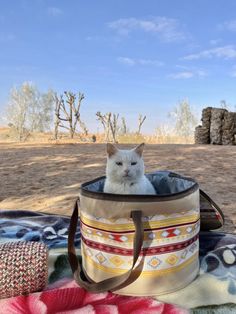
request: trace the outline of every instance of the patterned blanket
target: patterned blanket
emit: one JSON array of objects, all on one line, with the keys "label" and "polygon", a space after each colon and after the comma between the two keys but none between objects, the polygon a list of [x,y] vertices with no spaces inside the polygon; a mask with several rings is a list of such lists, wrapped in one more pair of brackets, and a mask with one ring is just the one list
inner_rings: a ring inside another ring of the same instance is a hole
[{"label": "patterned blanket", "polygon": [[[187,287],[177,292],[156,298],[140,298],[120,296],[110,293],[91,294],[80,288],[73,280],[67,256],[67,244],[69,217],[37,213],[26,211],[0,211],[0,243],[12,241],[41,241],[48,245],[49,251],[49,272],[48,285],[44,291],[39,293],[33,293],[28,296],[21,296],[9,299],[0,300],[0,313],[92,313],[166,313],[199,313],[236,313],[236,235],[216,232],[201,232],[200,237],[200,262],[201,266],[199,275],[196,280]],[[80,256],[80,231],[78,226],[75,243]]]}]

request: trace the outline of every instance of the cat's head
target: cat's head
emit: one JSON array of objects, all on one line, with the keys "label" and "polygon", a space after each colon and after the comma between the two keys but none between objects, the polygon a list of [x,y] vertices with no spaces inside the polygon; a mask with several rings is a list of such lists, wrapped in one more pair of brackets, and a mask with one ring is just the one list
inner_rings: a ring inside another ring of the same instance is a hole
[{"label": "cat's head", "polygon": [[115,146],[109,143],[107,145],[107,158],[106,175],[109,180],[116,182],[122,183],[129,182],[133,180],[137,180],[144,175],[144,163],[142,157],[143,150],[144,146],[144,142],[133,149],[129,150],[123,150],[119,149]]}]

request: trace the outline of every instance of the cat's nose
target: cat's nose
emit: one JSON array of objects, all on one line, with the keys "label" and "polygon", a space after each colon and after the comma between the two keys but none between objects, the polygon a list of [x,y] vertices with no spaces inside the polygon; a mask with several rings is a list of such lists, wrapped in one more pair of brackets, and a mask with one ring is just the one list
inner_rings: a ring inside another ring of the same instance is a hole
[{"label": "cat's nose", "polygon": [[129,172],[129,169],[127,169],[125,170],[124,171],[127,176]]}]

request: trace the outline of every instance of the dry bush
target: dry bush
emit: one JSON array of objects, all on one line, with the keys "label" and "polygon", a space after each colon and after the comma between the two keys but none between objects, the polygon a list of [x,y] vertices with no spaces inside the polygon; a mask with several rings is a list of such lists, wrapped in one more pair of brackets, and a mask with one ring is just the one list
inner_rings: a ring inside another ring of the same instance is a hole
[{"label": "dry bush", "polygon": [[177,135],[173,134],[171,135],[159,137],[155,136],[151,136],[147,137],[147,143],[160,144],[194,144],[194,140],[193,136],[188,137],[184,137]]},{"label": "dry bush", "polygon": [[[70,134],[66,132],[61,132],[57,140],[56,141],[53,135],[53,132],[46,132],[42,133],[36,132],[32,132],[27,138],[27,142],[33,143],[49,143],[53,144],[80,143],[93,143],[93,136],[96,135],[96,143],[106,143],[106,135],[103,133],[88,134],[86,137],[81,134],[76,133],[73,139],[70,138]],[[118,136],[118,142],[122,144],[138,144],[144,142],[148,144],[193,144],[194,142],[193,138],[191,137],[188,138],[179,136],[173,133],[166,134],[162,132],[151,135],[146,135],[134,133],[130,133],[124,134]],[[9,128],[0,128],[0,142],[15,142],[15,137],[12,130]]]},{"label": "dry bush", "polygon": [[127,144],[130,143],[138,144],[144,142],[145,142],[145,136],[141,134],[135,133],[126,133],[128,134],[119,135],[118,138],[118,142],[121,143]]},{"label": "dry bush", "polygon": [[152,143],[163,144],[190,144],[194,143],[194,139],[193,135],[185,136],[187,135],[178,135],[180,134],[176,133],[175,128],[171,127],[171,126],[167,124],[165,125],[161,125],[155,129],[155,135],[150,137],[149,141],[152,141]]},{"label": "dry bush", "polygon": [[7,127],[0,127],[0,141],[7,141],[11,140],[10,133],[10,129]]}]

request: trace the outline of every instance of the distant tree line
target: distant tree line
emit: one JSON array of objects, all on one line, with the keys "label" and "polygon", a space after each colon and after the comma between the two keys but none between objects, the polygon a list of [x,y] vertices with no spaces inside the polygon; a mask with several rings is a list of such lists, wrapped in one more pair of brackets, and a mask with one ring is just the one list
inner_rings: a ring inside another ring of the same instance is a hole
[{"label": "distant tree line", "polygon": [[[78,134],[82,139],[88,137],[89,131],[85,123],[81,118],[81,107],[85,97],[83,93],[76,94],[70,91],[64,91],[64,93],[59,95],[51,89],[44,93],[39,91],[37,87],[31,83],[25,82],[20,87],[11,89],[9,100],[7,107],[7,119],[12,130],[14,130],[17,140],[22,141],[26,140],[29,135],[34,132],[46,132],[51,130],[54,122],[53,138],[58,140],[60,131],[66,129],[72,139]],[[165,125],[157,127],[156,132],[156,136],[162,136],[170,131],[185,138],[192,136],[197,123],[197,119],[187,100],[182,100],[169,115],[169,118],[173,120],[170,127]],[[140,136],[143,125],[146,120],[146,115],[138,114],[137,129],[134,133],[130,132],[125,116],[120,118],[119,114],[111,112],[103,113],[98,110],[96,114],[97,120],[101,123],[104,134],[104,140],[117,143],[120,136],[125,136],[131,133]],[[96,137],[94,134],[91,141],[96,141]]]}]

